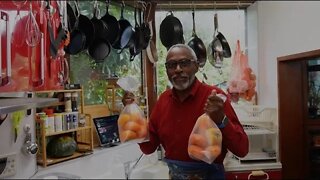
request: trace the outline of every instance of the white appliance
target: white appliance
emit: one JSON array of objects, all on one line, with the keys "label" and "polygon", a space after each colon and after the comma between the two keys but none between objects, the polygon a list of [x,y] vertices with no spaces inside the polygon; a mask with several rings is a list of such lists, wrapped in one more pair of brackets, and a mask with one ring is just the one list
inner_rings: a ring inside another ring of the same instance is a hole
[{"label": "white appliance", "polygon": [[235,158],[239,160],[240,163],[269,162],[279,162],[278,129],[277,112],[276,108],[269,107],[265,107],[254,105],[243,105],[241,106],[234,106],[235,111],[244,129],[248,136],[249,140],[249,153],[245,157],[241,158],[235,156]]},{"label": "white appliance", "polygon": [[[49,99],[37,98],[27,98],[29,93],[23,92],[17,93],[0,93],[0,115],[3,120],[0,126],[0,140],[1,144],[0,149],[0,178],[11,179],[22,178],[24,179],[32,177],[36,172],[37,168],[36,157],[37,146],[32,142],[35,142],[35,124],[34,115],[35,107],[45,105],[57,101],[56,99],[48,98]],[[22,117],[20,121],[18,131],[15,139],[15,132],[13,126],[12,114],[16,111],[21,111]],[[4,119],[5,115],[7,117]],[[33,94],[29,94],[29,96]]]}]

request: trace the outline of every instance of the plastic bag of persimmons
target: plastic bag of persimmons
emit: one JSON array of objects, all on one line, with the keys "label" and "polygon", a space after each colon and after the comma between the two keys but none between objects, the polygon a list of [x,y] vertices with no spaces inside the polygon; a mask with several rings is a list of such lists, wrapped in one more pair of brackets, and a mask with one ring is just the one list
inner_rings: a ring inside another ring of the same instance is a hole
[{"label": "plastic bag of persimmons", "polygon": [[203,114],[198,118],[194,127],[189,137],[188,148],[188,153],[190,157],[196,160],[200,160],[210,164],[214,161],[221,152],[222,138],[222,134],[220,130],[214,122],[210,118],[207,114]]},{"label": "plastic bag of persimmons", "polygon": [[118,127],[120,138],[121,143],[127,143],[131,142],[134,143],[138,143],[143,142],[149,140],[148,129],[148,123],[143,112],[139,106],[135,103],[130,104],[126,105],[120,114],[118,121]]}]

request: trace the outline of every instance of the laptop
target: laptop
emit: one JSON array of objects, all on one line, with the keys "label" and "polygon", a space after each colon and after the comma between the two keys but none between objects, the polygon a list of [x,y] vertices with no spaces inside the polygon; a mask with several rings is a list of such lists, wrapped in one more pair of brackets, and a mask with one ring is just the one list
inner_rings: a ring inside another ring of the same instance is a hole
[{"label": "laptop", "polygon": [[100,117],[96,118],[93,118],[93,120],[96,130],[100,144],[100,146],[105,147],[115,146],[120,144],[120,139],[118,129],[118,122],[119,115],[111,115],[109,116]]}]

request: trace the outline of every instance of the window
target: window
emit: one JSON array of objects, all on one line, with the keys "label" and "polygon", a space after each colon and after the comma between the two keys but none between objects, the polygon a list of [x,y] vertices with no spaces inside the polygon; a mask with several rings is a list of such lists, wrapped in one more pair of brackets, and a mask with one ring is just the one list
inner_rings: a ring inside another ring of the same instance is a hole
[{"label": "window", "polygon": [[[224,35],[228,42],[231,49],[232,55],[233,55],[236,46],[236,42],[239,38],[241,45],[241,47],[245,47],[245,10],[199,10],[195,9],[195,19],[196,33],[203,42],[207,48],[209,44],[213,39],[214,27],[213,17],[216,12],[218,16],[218,30]],[[219,85],[222,89],[226,90],[226,83],[228,79],[230,71],[232,59],[233,56],[231,58],[224,58],[222,70],[222,74],[214,67],[207,61],[204,67],[200,69],[196,75],[199,80],[207,83],[211,85]],[[159,59],[157,63],[157,91],[158,95],[162,93],[165,90],[169,83],[167,77],[164,63],[167,50],[162,44],[160,39],[159,32],[161,22],[165,18],[169,11],[157,11],[155,16],[157,37],[157,46]],[[191,38],[193,25],[192,18],[192,10],[187,10],[183,11],[173,11],[173,15],[178,18],[181,22],[183,26],[185,43],[187,44]],[[204,79],[203,73],[207,75],[207,80]]]},{"label": "window", "polygon": [[[106,57],[104,61],[98,63],[88,55],[87,50],[82,51],[82,52],[75,55],[70,55],[70,75],[71,83],[78,83],[84,86],[84,97],[85,105],[100,104],[105,104],[105,91],[107,84],[107,78],[112,77],[123,77],[128,75],[133,76],[138,79],[141,79],[141,66],[140,55],[136,56],[134,60],[130,62],[130,54],[128,49],[126,49],[119,54],[116,49],[112,49],[110,54]],[[85,15],[91,19],[93,16],[93,5],[94,1],[79,1],[79,7],[81,14]],[[126,6],[124,10],[124,18],[130,22],[133,27],[134,25],[134,13],[133,8]],[[119,20],[121,8],[120,4],[110,4],[108,12]],[[100,11],[100,15],[98,15],[98,19],[103,16],[106,12],[106,6],[105,2],[98,1],[98,7]],[[121,96],[122,91],[119,91],[119,96]],[[72,7],[74,5],[71,3]]]}]

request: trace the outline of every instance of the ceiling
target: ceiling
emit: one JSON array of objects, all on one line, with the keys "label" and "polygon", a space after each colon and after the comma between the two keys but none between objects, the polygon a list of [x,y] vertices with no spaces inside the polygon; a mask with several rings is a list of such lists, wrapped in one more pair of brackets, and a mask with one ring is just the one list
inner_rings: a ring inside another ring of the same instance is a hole
[{"label": "ceiling", "polygon": [[[215,0],[217,1],[211,0],[145,0],[145,2],[153,2],[157,4],[157,9],[155,10],[166,10],[185,9],[189,9],[193,8],[198,9],[245,9],[256,1],[257,0],[242,0],[238,1],[224,0]],[[128,0],[126,1],[121,1],[128,5],[132,6],[136,3],[142,1],[137,0],[137,1]]]}]

